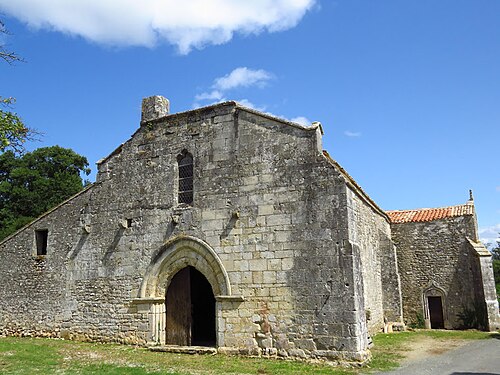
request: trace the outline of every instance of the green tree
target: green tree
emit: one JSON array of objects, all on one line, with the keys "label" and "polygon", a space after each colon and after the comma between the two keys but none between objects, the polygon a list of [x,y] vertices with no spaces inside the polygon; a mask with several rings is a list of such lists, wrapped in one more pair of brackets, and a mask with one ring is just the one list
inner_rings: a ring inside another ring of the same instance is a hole
[{"label": "green tree", "polygon": [[56,146],[38,149],[21,155],[17,154],[10,150],[0,154],[0,240],[6,237],[37,217],[83,189],[85,182],[81,179],[81,174],[89,175],[90,171],[87,159],[71,150]]},{"label": "green tree", "polygon": [[[12,107],[15,102],[15,98],[9,97],[4,97],[0,96],[0,152],[2,152],[9,148],[17,152],[20,152],[24,150],[23,144],[24,144],[26,140],[32,140],[37,133],[34,130],[27,127],[16,113],[12,112]],[[21,61],[25,61],[13,52],[6,49],[4,45],[0,45],[0,58],[9,64]],[[4,34],[8,34],[8,32],[5,28],[4,24],[0,19],[0,35]]]},{"label": "green tree", "polygon": [[500,261],[500,239],[497,243],[496,247],[491,250],[491,252],[493,256],[493,260],[495,260]]},{"label": "green tree", "polygon": [[493,257],[493,265],[494,277],[496,286],[496,290],[498,298],[500,304],[500,241],[497,241],[497,246],[491,250]]},{"label": "green tree", "polygon": [[8,147],[18,152],[24,151],[23,143],[24,144],[26,140],[31,139],[33,132],[25,126],[23,122],[17,114],[10,111],[11,105],[15,102],[15,98],[4,98],[0,96],[0,106],[5,109],[0,108],[0,151],[5,151]]}]

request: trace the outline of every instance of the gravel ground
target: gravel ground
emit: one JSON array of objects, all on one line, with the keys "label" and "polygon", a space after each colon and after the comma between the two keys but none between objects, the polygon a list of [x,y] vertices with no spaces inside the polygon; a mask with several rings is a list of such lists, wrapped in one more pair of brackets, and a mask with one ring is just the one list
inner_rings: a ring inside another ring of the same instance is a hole
[{"label": "gravel ground", "polygon": [[[435,345],[429,347],[424,350],[417,350],[417,355],[410,356],[399,369],[390,372],[378,373],[378,375],[388,374],[389,375],[500,375],[500,339],[484,339],[465,343],[457,342],[451,345],[450,350]],[[421,349],[425,347],[426,343],[420,343]]]}]

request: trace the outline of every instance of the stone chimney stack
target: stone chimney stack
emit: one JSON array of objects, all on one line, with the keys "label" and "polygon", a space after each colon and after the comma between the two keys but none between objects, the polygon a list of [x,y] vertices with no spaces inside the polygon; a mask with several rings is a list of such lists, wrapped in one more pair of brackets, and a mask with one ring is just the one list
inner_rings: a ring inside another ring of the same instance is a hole
[{"label": "stone chimney stack", "polygon": [[142,100],[142,104],[141,123],[143,123],[157,119],[165,116],[169,114],[169,100],[164,97],[156,95],[156,96],[147,97]]}]

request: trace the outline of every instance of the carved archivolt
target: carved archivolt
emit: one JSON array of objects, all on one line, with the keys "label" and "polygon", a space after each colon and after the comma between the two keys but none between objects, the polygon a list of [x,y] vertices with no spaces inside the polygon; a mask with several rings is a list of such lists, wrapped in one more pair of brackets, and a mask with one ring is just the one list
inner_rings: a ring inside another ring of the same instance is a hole
[{"label": "carved archivolt", "polygon": [[173,276],[180,270],[188,266],[192,266],[204,275],[211,285],[215,296],[231,296],[231,288],[229,278],[225,269],[220,259],[213,249],[206,243],[199,239],[188,236],[178,236],[166,242],[155,256],[147,270],[140,289],[138,298],[143,299],[148,299],[165,298],[165,292]]},{"label": "carved archivolt", "polygon": [[442,287],[440,287],[438,283],[434,281],[430,281],[428,285],[423,291],[423,295],[424,297],[435,296],[439,296],[443,298],[444,299],[445,298],[447,293],[446,292]]},{"label": "carved archivolt", "polygon": [[428,302],[428,297],[441,297],[442,303],[443,312],[443,316],[446,322],[448,318],[447,310],[446,305],[446,300],[447,294],[445,290],[438,283],[434,281],[430,281],[427,287],[423,291],[422,296],[422,300],[424,311],[424,319],[430,319],[429,307]]}]

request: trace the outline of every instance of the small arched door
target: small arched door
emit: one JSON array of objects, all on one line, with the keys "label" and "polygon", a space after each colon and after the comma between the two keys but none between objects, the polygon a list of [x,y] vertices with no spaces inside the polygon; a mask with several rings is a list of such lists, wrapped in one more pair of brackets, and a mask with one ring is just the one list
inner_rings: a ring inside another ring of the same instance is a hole
[{"label": "small arched door", "polygon": [[431,329],[444,329],[444,316],[443,311],[442,296],[428,296],[428,302],[429,316]]},{"label": "small arched door", "polygon": [[166,343],[171,345],[192,346],[216,346],[215,308],[215,298],[210,284],[206,278],[197,270],[194,267],[188,266],[177,272],[172,279],[166,293]]},{"label": "small arched door", "polygon": [[423,291],[424,312],[426,323],[426,328],[437,329],[444,329],[446,325],[446,294],[444,290],[435,283],[433,281],[430,286]]}]

